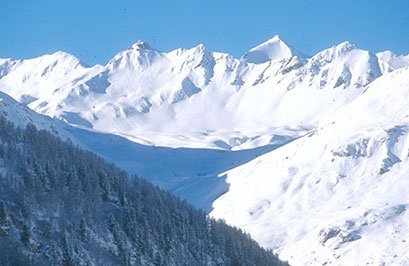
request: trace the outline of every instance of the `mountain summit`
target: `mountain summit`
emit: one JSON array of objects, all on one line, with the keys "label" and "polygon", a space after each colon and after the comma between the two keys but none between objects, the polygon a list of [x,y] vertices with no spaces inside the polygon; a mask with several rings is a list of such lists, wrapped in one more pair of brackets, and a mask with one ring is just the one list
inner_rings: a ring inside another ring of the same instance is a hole
[{"label": "mountain summit", "polygon": [[294,56],[303,57],[301,53],[297,51],[293,48],[280,39],[279,35],[275,35],[274,37],[259,45],[253,48],[246,53],[242,57],[243,60],[250,63],[259,64],[264,63],[268,61],[277,60],[289,59]]},{"label": "mountain summit", "polygon": [[[407,245],[408,241],[409,198],[407,193],[409,169],[409,109],[407,103],[409,95],[409,56],[397,56],[390,52],[375,54],[344,42],[319,52],[311,57],[304,56],[276,36],[251,50],[239,59],[225,53],[214,52],[201,45],[188,49],[177,49],[167,53],[158,51],[143,42],[138,42],[116,56],[105,66],[84,67],[72,56],[61,53],[25,60],[0,59],[0,90],[37,112],[60,119],[77,127],[68,131],[81,143],[110,161],[153,182],[210,212],[211,216],[223,219],[249,232],[261,245],[272,249],[295,265],[315,264],[355,265],[358,260],[363,264],[392,265],[408,265]],[[5,99],[2,103],[3,111],[14,107]]]},{"label": "mountain summit", "polygon": [[[150,143],[172,147],[188,146],[236,148],[252,147],[270,143],[270,138],[252,138],[269,128],[306,128],[312,127],[319,116],[333,111],[358,97],[368,84],[388,70],[409,66],[409,61],[376,55],[345,42],[322,51],[311,57],[307,57],[283,41],[277,35],[269,40],[253,48],[240,59],[225,53],[214,52],[201,45],[188,49],[177,49],[170,52],[160,52],[141,40],[118,54],[105,66],[98,65],[91,67],[83,66],[72,56],[62,53],[25,60],[0,60],[0,89],[36,111],[71,123],[96,129],[145,139]],[[206,132],[240,132],[239,135],[221,134],[215,138]],[[175,142],[173,136],[177,131],[185,137]],[[299,112],[299,106],[303,106],[303,112]]]}]

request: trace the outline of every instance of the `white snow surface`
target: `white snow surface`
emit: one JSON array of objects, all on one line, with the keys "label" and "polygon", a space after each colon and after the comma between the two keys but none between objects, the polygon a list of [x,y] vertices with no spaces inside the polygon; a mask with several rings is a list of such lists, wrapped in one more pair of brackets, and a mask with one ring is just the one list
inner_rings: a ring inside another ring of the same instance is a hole
[{"label": "white snow surface", "polygon": [[284,259],[295,265],[320,265],[327,262],[333,265],[409,265],[409,228],[407,222],[409,215],[409,156],[409,111],[407,103],[409,98],[409,67],[386,75],[373,82],[356,100],[323,118],[311,133],[226,173],[229,190],[214,202],[211,216],[224,219],[230,223],[244,229],[262,245],[274,249]]},{"label": "white snow surface", "polygon": [[[132,140],[156,146],[232,149],[242,149],[266,145],[276,130],[294,132],[314,128],[319,117],[324,114],[335,110],[356,98],[370,82],[382,75],[385,68],[395,69],[406,65],[405,61],[398,63],[388,57],[376,55],[345,42],[320,52],[309,58],[286,44],[277,36],[252,49],[239,60],[228,54],[210,51],[203,44],[190,49],[177,49],[167,53],[156,50],[143,41],[139,41],[117,55],[104,66],[99,65],[87,67],[72,55],[62,52],[25,60],[0,59],[0,89],[37,112],[64,120],[69,123],[121,135]],[[266,57],[254,63],[249,56],[255,52]]]},{"label": "white snow surface", "polygon": [[243,55],[242,59],[247,62],[252,63],[259,64],[264,63],[270,61],[291,59],[293,56],[304,57],[304,55],[293,48],[289,46],[277,35],[269,40],[253,48],[244,55]]},{"label": "white snow surface", "polygon": [[16,121],[29,121],[51,130],[85,148],[92,150],[131,173],[135,173],[186,199],[196,206],[210,212],[211,216],[222,219],[247,231],[263,246],[270,248],[294,265],[409,265],[408,197],[409,111],[406,103],[409,95],[409,56],[398,56],[389,51],[373,54],[346,41],[308,57],[275,37],[253,48],[239,59],[225,53],[211,51],[203,45],[161,53],[142,40],[118,54],[105,65],[86,66],[72,55],[62,52],[25,60],[0,59],[0,90],[39,113],[60,119],[72,125],[37,115],[4,94],[2,110]]},{"label": "white snow surface", "polygon": [[387,50],[387,51],[380,52],[376,54],[379,59],[381,67],[384,73],[385,72],[390,72],[394,70],[408,66],[409,66],[409,55],[399,55],[399,56],[395,54],[391,51]]},{"label": "white snow surface", "polygon": [[131,174],[135,174],[152,182],[182,198],[187,200],[192,204],[208,213],[212,208],[212,202],[219,196],[227,191],[228,186],[225,180],[224,172],[247,162],[294,139],[287,136],[274,135],[270,141],[272,144],[256,148],[236,151],[204,148],[171,148],[140,144],[116,135],[69,125],[62,121],[38,114],[19,103],[6,94],[0,92],[0,114],[16,125],[23,128],[29,123],[33,124],[39,129],[45,129],[60,137],[64,140],[68,140],[82,148],[90,150],[98,154],[110,162],[114,163]]}]

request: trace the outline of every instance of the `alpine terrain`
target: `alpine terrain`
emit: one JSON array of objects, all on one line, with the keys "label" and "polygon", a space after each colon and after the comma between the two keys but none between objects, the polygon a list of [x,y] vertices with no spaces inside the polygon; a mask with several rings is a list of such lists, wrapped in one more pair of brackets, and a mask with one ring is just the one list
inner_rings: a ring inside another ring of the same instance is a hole
[{"label": "alpine terrain", "polygon": [[[190,49],[178,49],[168,52],[158,51],[142,40],[116,55],[105,65],[87,66],[68,53],[60,52],[31,59],[0,59],[0,88],[4,113],[16,107],[21,111],[7,115],[17,125],[29,117],[38,128],[50,130],[62,138],[99,155],[131,174],[135,174],[186,200],[215,218],[220,218],[250,234],[259,244],[274,251],[280,258],[294,265],[409,265],[409,228],[407,224],[409,217],[409,104],[409,55],[399,56],[389,51],[374,53],[359,48],[347,41],[309,56],[288,45],[277,35],[237,58],[225,53],[213,51],[201,44]],[[23,106],[51,118],[35,114]]]},{"label": "alpine terrain", "polygon": [[[3,96],[0,108],[2,112],[0,122],[0,264],[5,266],[24,265],[220,265],[288,265],[277,259],[273,253],[259,247],[257,243],[238,229],[227,226],[224,222],[210,219],[202,212],[172,195],[135,176],[130,177],[112,164],[108,164],[91,152],[82,150],[67,141],[63,141],[55,136],[59,131],[38,130],[31,122],[39,122],[40,126],[47,128],[49,121],[29,112],[22,106],[15,105],[9,98]],[[18,118],[19,128],[11,121]]]}]

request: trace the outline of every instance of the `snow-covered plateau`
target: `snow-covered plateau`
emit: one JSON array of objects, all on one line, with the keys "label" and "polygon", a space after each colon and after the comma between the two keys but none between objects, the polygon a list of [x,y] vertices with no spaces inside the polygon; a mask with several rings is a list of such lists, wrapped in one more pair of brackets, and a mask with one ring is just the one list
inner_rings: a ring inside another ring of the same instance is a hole
[{"label": "snow-covered plateau", "polygon": [[0,59],[0,111],[17,124],[34,123],[97,153],[131,173],[137,174],[169,190],[216,217],[243,229],[262,245],[272,249],[283,259],[294,265],[409,265],[409,259],[409,79],[409,56],[398,56],[389,51],[372,53],[345,42],[308,56],[288,45],[275,35],[269,40],[251,49],[239,59],[225,53],[211,51],[203,45],[188,49],[177,49],[166,53],[159,51],[140,41],[116,55],[106,65],[86,66],[71,54],[60,52],[26,60]]}]

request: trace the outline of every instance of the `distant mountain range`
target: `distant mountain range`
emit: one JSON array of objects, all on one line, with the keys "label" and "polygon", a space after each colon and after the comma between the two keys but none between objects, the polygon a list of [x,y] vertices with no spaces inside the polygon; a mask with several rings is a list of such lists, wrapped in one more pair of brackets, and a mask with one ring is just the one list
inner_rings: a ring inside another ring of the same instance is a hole
[{"label": "distant mountain range", "polygon": [[[137,174],[186,199],[214,216],[246,230],[263,246],[274,249],[284,259],[295,265],[333,263],[343,265],[362,263],[408,264],[409,231],[405,223],[409,219],[407,181],[409,146],[408,128],[409,124],[409,55],[399,56],[387,51],[375,54],[345,42],[308,57],[275,36],[237,58],[225,53],[211,51],[202,45],[189,49],[177,49],[166,53],[158,51],[141,40],[118,54],[106,65],[86,66],[72,55],[62,52],[26,60],[0,59],[0,90],[17,100],[19,104],[3,94],[2,112],[16,108],[22,113],[41,126],[51,129],[87,149],[92,150],[131,173]],[[31,113],[22,104],[41,114],[64,121],[68,124]],[[21,117],[16,117],[15,122],[21,121]]]}]

